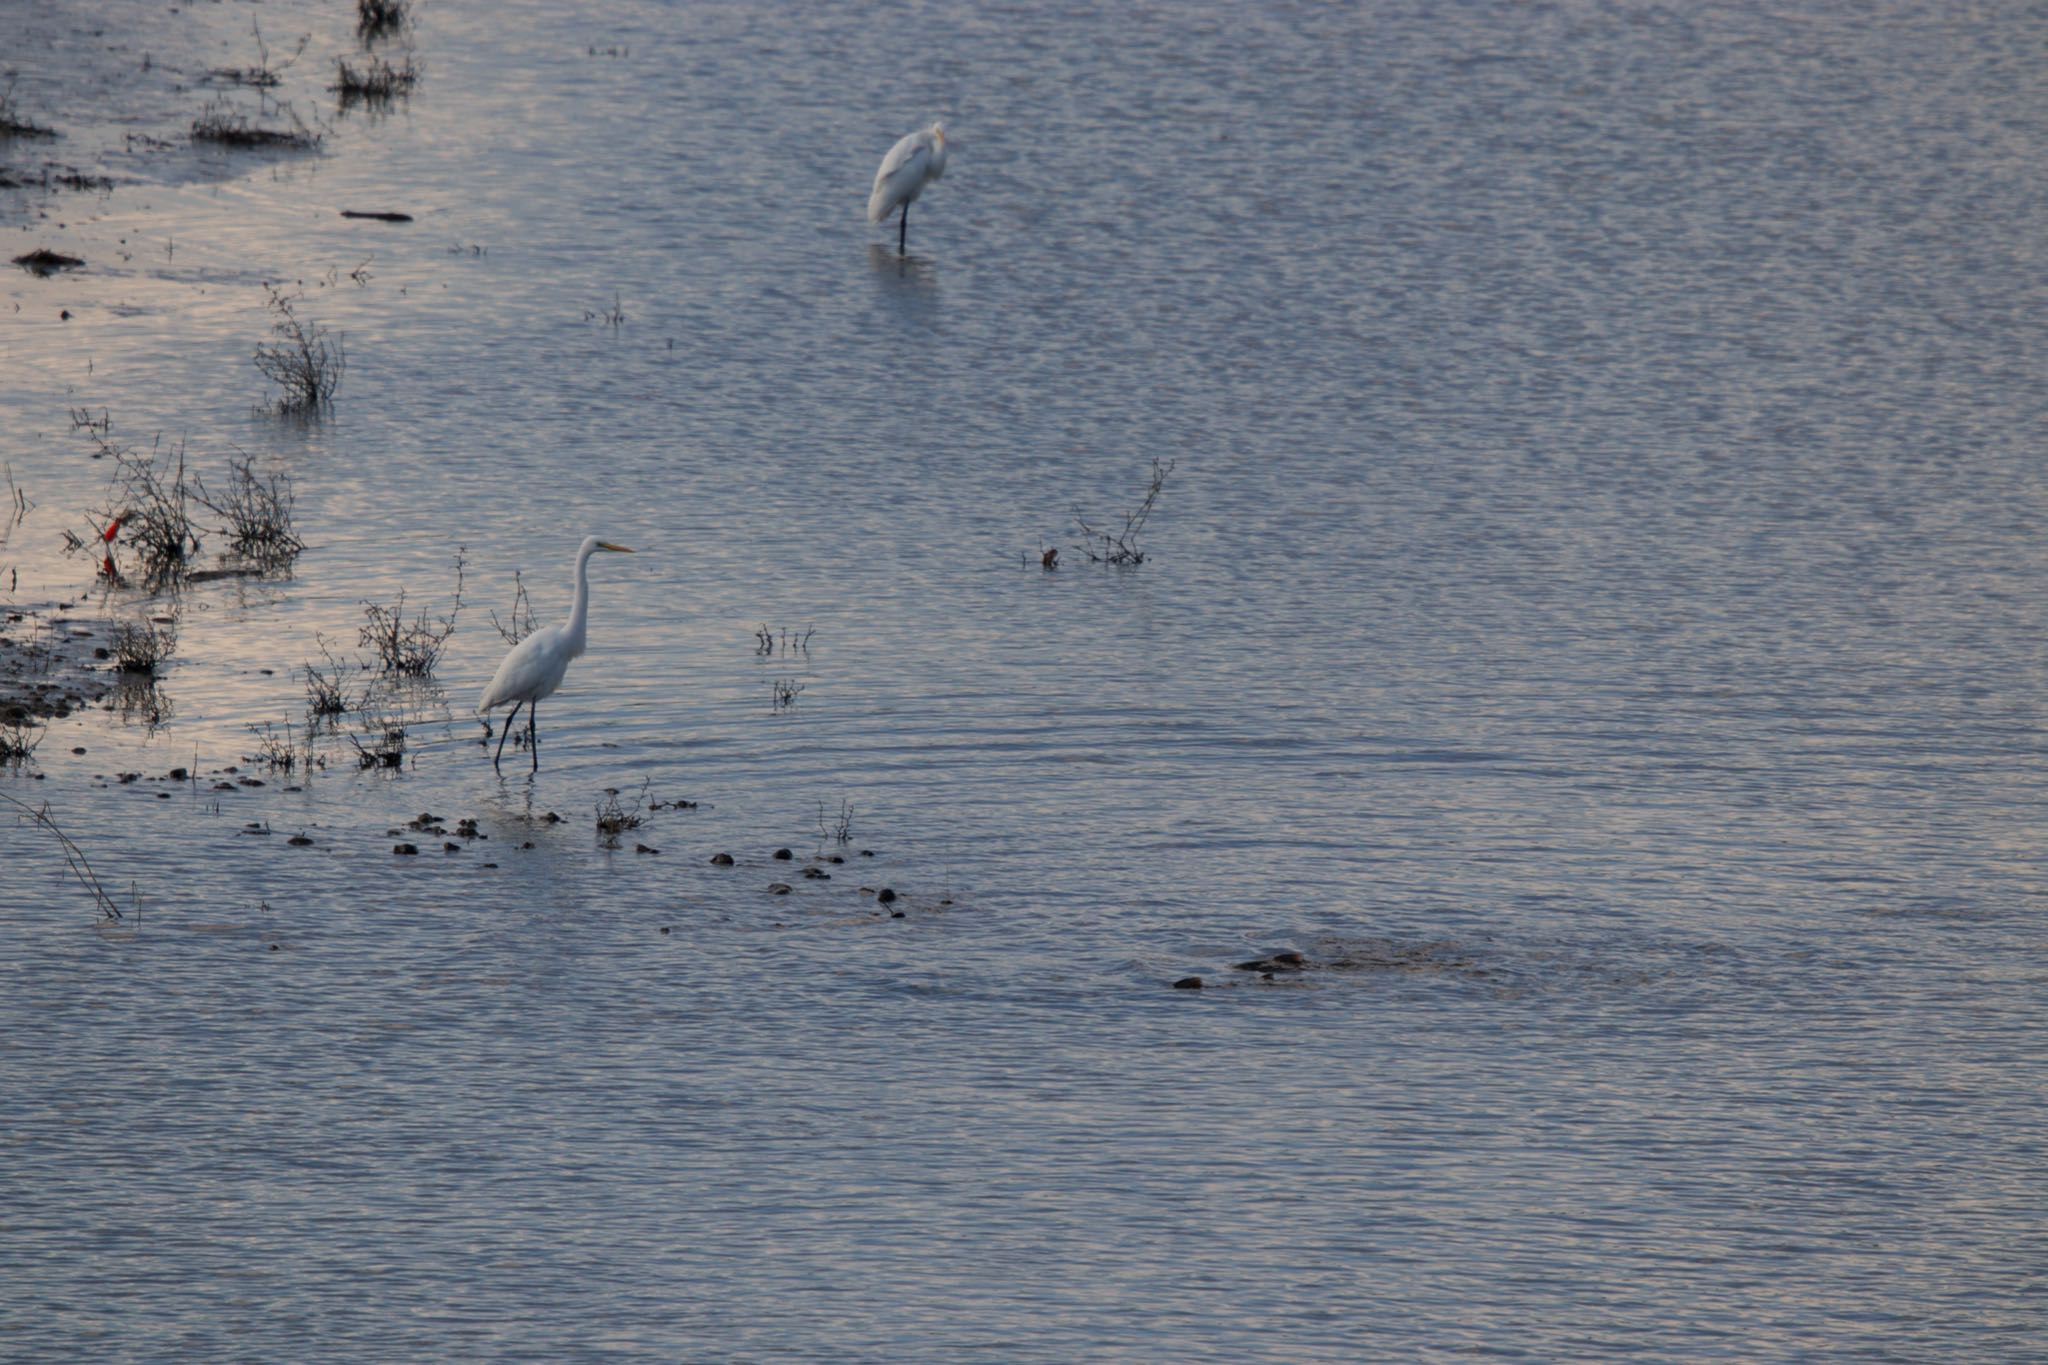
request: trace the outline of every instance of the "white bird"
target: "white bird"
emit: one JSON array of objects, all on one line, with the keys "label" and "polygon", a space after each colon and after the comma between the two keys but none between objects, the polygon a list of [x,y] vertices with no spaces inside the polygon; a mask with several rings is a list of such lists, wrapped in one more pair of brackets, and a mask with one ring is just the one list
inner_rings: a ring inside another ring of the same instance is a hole
[{"label": "white bird", "polygon": [[879,223],[900,206],[902,215],[899,230],[899,254],[904,254],[907,242],[907,218],[909,205],[919,197],[926,185],[942,177],[946,162],[946,134],[943,122],[935,122],[927,128],[906,135],[890,149],[877,172],[867,210],[869,223]]},{"label": "white bird", "polygon": [[522,705],[528,710],[527,734],[535,772],[537,768],[537,736],[535,721],[538,701],[553,694],[562,682],[571,661],[586,652],[588,592],[587,564],[595,551],[634,553],[629,548],[590,536],[583,541],[576,556],[574,604],[568,621],[536,630],[510,650],[479,699],[477,711],[480,715],[512,702],[493,761],[497,768],[504,744]]}]

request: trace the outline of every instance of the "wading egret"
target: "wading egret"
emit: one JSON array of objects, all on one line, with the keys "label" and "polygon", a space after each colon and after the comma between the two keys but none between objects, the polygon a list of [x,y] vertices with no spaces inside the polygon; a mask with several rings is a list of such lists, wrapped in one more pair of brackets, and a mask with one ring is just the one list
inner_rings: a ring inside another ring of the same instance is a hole
[{"label": "wading egret", "polygon": [[592,537],[584,539],[575,559],[575,589],[573,607],[567,622],[538,629],[510,650],[479,699],[476,712],[483,714],[511,702],[493,761],[497,768],[505,742],[522,705],[528,709],[527,735],[534,771],[537,771],[537,734],[535,722],[538,701],[556,692],[571,661],[585,652],[587,633],[588,584],[587,567],[592,554],[599,551],[634,553],[629,548]]},{"label": "wading egret", "polygon": [[928,128],[906,135],[890,149],[877,172],[867,210],[869,223],[879,223],[900,206],[899,255],[906,251],[908,207],[920,196],[926,184],[943,176],[946,162],[946,133],[942,122],[934,122]]}]

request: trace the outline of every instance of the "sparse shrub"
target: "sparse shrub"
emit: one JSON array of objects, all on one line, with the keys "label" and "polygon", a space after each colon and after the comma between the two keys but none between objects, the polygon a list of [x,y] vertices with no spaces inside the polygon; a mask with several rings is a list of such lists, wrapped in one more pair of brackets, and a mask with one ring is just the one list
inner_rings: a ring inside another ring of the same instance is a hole
[{"label": "sparse shrub", "polygon": [[387,768],[396,769],[403,766],[407,733],[403,726],[377,719],[359,736],[352,733],[347,737],[357,753],[359,769]]},{"label": "sparse shrub", "polygon": [[394,100],[409,95],[419,76],[419,70],[410,53],[404,53],[397,65],[372,53],[359,65],[353,64],[346,58],[337,58],[337,81],[328,88],[339,96],[339,105],[345,109],[358,102],[375,107],[389,104]]},{"label": "sparse shrub", "polygon": [[314,150],[323,142],[322,134],[305,123],[288,102],[277,102],[269,110],[288,119],[288,127],[264,126],[223,96],[208,103],[192,124],[190,134],[193,140],[246,149]]},{"label": "sparse shrub", "polygon": [[309,724],[354,710],[358,698],[351,691],[349,680],[355,670],[346,662],[337,658],[321,636],[316,636],[316,642],[323,655],[324,666],[313,664],[309,659],[304,664]]},{"label": "sparse shrub", "polygon": [[1134,566],[1144,562],[1146,555],[1139,545],[1140,536],[1168,477],[1175,469],[1176,461],[1155,458],[1151,462],[1151,478],[1147,492],[1137,509],[1124,514],[1124,523],[1120,532],[1112,533],[1099,530],[1082,516],[1076,507],[1074,515],[1084,542],[1073,547],[1086,555],[1091,562],[1123,566]]},{"label": "sparse shrub", "polygon": [[[152,591],[174,586],[184,575],[190,559],[201,547],[190,510],[197,500],[195,485],[187,479],[183,444],[166,451],[155,441],[147,457],[114,443],[100,431],[87,428],[95,458],[111,457],[116,463],[108,505],[98,510],[96,532],[90,541],[70,536],[67,551],[110,546],[118,539],[137,553],[144,582]],[[102,567],[112,570],[110,554]]]},{"label": "sparse shrub", "polygon": [[818,802],[818,826],[820,837],[820,846],[828,840],[844,846],[850,842],[854,807],[843,798],[838,813],[829,820],[823,801]]},{"label": "sparse shrub", "polygon": [[172,655],[176,642],[176,628],[168,622],[118,622],[113,629],[108,648],[120,671],[153,678],[161,666]]},{"label": "sparse shrub", "polygon": [[248,729],[258,742],[258,753],[245,756],[246,761],[265,764],[270,770],[290,773],[299,765],[299,758],[290,721],[285,719],[282,737],[269,722],[248,725]]},{"label": "sparse shrub", "polygon": [[445,616],[430,617],[423,608],[408,622],[405,613],[405,594],[403,589],[393,606],[364,602],[366,623],[360,630],[359,644],[371,651],[382,673],[423,678],[433,672],[448,638],[453,634],[462,603],[465,555],[459,547],[455,560],[456,581],[452,604]]},{"label": "sparse shrub", "polygon": [[290,476],[278,471],[260,479],[253,471],[253,461],[247,456],[231,462],[227,492],[216,502],[199,482],[195,480],[195,500],[227,521],[224,528],[232,551],[250,561],[268,568],[286,568],[305,547],[293,532],[293,497]]},{"label": "sparse shrub", "polygon": [[495,612],[491,611],[491,619],[494,627],[508,645],[515,645],[531,634],[536,627],[529,600],[519,571],[515,569],[515,597],[510,613],[509,622],[500,622]]},{"label": "sparse shrub", "polygon": [[0,766],[20,766],[29,760],[45,732],[23,715],[0,719]]},{"label": "sparse shrub", "polygon": [[330,404],[346,370],[344,338],[317,324],[304,323],[295,312],[295,300],[278,286],[265,282],[269,308],[274,316],[272,331],[277,341],[257,345],[253,361],[261,373],[282,391],[274,406],[281,414],[314,415]]},{"label": "sparse shrub", "polygon": [[772,711],[779,712],[793,708],[799,695],[805,690],[805,685],[793,679],[773,679],[772,684]]}]

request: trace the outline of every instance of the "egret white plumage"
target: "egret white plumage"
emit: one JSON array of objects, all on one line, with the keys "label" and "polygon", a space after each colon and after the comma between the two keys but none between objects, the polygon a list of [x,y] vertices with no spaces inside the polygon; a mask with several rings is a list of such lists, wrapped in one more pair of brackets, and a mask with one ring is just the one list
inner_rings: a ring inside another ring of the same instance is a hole
[{"label": "egret white plumage", "polygon": [[536,702],[556,692],[571,661],[585,653],[587,635],[588,582],[587,567],[592,554],[601,551],[633,553],[629,548],[590,536],[583,541],[575,559],[575,590],[572,611],[567,621],[536,630],[510,650],[479,699],[477,711],[480,715],[512,702],[493,760],[497,768],[505,742],[522,705],[528,712],[527,733],[534,771],[537,771]]},{"label": "egret white plumage", "polygon": [[928,128],[906,135],[890,149],[877,172],[867,210],[869,223],[879,223],[900,207],[899,255],[906,250],[908,208],[920,195],[926,185],[942,176],[946,162],[946,134],[943,122],[934,122]]}]

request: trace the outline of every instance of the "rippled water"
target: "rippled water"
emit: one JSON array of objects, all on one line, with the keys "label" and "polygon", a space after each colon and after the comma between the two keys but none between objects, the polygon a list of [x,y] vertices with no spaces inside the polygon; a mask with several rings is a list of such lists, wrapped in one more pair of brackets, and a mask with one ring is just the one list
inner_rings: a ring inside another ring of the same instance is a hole
[{"label": "rippled water", "polygon": [[[111,190],[0,189],[7,238],[85,257],[84,271],[0,284],[0,458],[34,505],[0,548],[10,608],[100,623],[176,609],[179,648],[155,696],[60,719],[0,793],[44,803],[137,910],[101,929],[47,837],[0,823],[0,1355],[12,1359],[788,1359],[2039,1358],[2044,1336],[2044,703],[2048,703],[2040,244],[2047,22],[2023,5],[845,7],[436,3],[417,16],[418,92],[388,115],[339,114],[321,86],[354,43],[344,5],[19,8],[14,98],[64,139],[0,142],[0,167],[106,173]],[[173,603],[103,590],[59,542],[105,489],[71,409],[107,413],[123,442],[175,441],[212,478],[238,449],[292,478],[307,551],[289,580],[202,583]],[[435,685],[379,698],[411,749],[401,771],[359,772],[344,739],[322,741],[327,767],[216,792],[259,722],[303,724],[305,660],[353,648],[364,599],[444,605],[463,546],[466,596]],[[592,650],[542,712],[542,771],[494,774],[467,710],[497,661],[516,569],[544,620],[568,610],[568,557],[586,532],[637,548],[593,563]],[[277,93],[325,125],[317,156],[198,153],[181,138],[213,67],[251,61],[255,18],[274,57],[311,37]],[[348,371],[332,414],[299,426],[260,413],[264,281],[302,281],[305,315],[346,334]],[[872,167],[898,135],[946,117],[952,165],[913,213],[908,261],[860,221]],[[1072,526],[1135,506],[1154,457],[1175,460],[1136,570],[1084,564]],[[667,808],[605,852],[593,807],[643,786]],[[405,825],[422,811],[482,822],[455,853]],[[1269,980],[1231,965],[1283,949],[1316,966]]]}]

